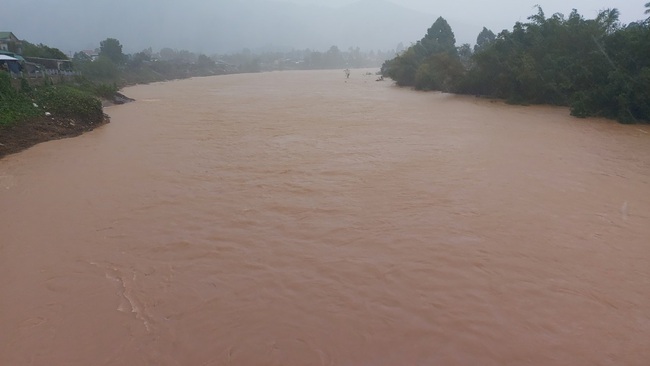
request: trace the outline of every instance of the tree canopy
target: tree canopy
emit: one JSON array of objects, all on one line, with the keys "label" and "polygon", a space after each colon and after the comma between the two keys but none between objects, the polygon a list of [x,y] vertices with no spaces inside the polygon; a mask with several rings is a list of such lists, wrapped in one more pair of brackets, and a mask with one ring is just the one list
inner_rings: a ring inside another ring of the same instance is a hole
[{"label": "tree canopy", "polygon": [[501,98],[513,103],[539,103],[571,106],[571,114],[581,117],[600,116],[617,119],[622,122],[650,121],[650,28],[650,21],[620,25],[618,9],[604,9],[593,19],[585,19],[575,10],[567,17],[558,13],[547,16],[539,6],[537,12],[529,17],[527,23],[517,22],[511,30],[504,30],[497,36],[485,27],[478,36],[473,55],[466,45],[451,50],[454,34],[440,18],[429,30],[426,36],[403,53],[385,63],[381,71],[399,84],[416,88],[466,93]]},{"label": "tree canopy", "polygon": [[474,48],[474,52],[478,52],[484,49],[496,40],[496,35],[490,30],[485,27],[484,26],[482,30],[479,34],[477,38],[476,44]]},{"label": "tree canopy", "polygon": [[69,58],[62,51],[56,48],[50,47],[43,44],[33,44],[27,41],[22,41],[23,47],[23,57],[33,57],[55,59],[59,59],[66,60]]},{"label": "tree canopy", "polygon": [[105,57],[109,59],[114,63],[118,65],[124,63],[125,59],[125,56],[122,51],[122,46],[118,40],[113,38],[108,38],[100,42],[100,50],[99,55]]},{"label": "tree canopy", "polygon": [[451,90],[454,79],[463,68],[455,44],[455,36],[450,26],[444,18],[439,17],[428,30],[422,39],[392,60],[386,62],[382,68],[383,74],[392,78],[401,86],[413,86],[419,89]]},{"label": "tree canopy", "polygon": [[439,17],[428,30],[421,43],[430,55],[443,52],[452,55],[456,53],[455,44],[456,42],[454,34],[448,22],[443,17]]}]

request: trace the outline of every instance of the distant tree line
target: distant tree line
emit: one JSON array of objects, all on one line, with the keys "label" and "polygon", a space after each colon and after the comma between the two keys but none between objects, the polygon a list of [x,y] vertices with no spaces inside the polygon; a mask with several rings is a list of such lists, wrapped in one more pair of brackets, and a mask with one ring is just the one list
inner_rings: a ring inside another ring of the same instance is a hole
[{"label": "distant tree line", "polygon": [[[575,10],[567,17],[557,12],[548,18],[539,6],[537,13],[529,17],[526,23],[517,22],[511,31],[505,30],[497,35],[484,27],[473,50],[467,44],[457,47],[452,29],[443,17],[438,18],[422,39],[382,66],[382,74],[395,80],[398,85],[424,90],[435,90],[500,98],[516,104],[548,104],[570,106],[572,115],[580,117],[599,116],[615,119],[623,123],[650,121],[650,19],[623,25],[619,21],[619,12],[615,9],[602,10],[595,19],[585,19]],[[650,13],[650,3],[646,3],[646,13]]]},{"label": "distant tree line", "polygon": [[180,51],[164,48],[156,56],[150,48],[133,54],[124,54],[121,42],[114,38],[108,38],[100,42],[97,58],[92,58],[84,52],[76,52],[72,58],[75,69],[81,71],[84,77],[95,83],[112,83],[116,85],[122,85],[160,81],[197,76],[203,76],[220,74],[225,72],[215,61],[203,54],[197,55],[185,50]]},{"label": "distant tree line", "polygon": [[169,48],[163,48],[156,54],[149,48],[133,54],[124,54],[119,39],[108,38],[100,42],[97,58],[93,59],[83,51],[75,53],[73,59],[74,67],[90,80],[102,83],[115,83],[121,85],[184,78],[194,76],[203,76],[223,74],[260,72],[265,71],[379,67],[385,60],[395,56],[395,50],[362,52],[358,47],[342,51],[334,45],[324,52],[307,50],[293,50],[284,52],[270,51],[255,53],[247,48],[237,53],[208,56],[204,54],[196,54],[186,50],[179,51]]},{"label": "distant tree line", "polygon": [[233,66],[240,72],[252,72],[286,70],[336,69],[343,68],[358,68],[379,67],[386,60],[395,56],[395,50],[383,51],[363,51],[359,48],[350,48],[346,51],[342,51],[336,46],[331,46],[327,51],[323,52],[309,49],[285,51],[286,52],[272,51],[256,53],[246,49],[238,53],[219,55],[213,56],[219,60]]},{"label": "distant tree line", "polygon": [[[283,52],[268,51],[257,53],[245,49],[238,53],[208,56],[204,54],[196,54],[190,51],[165,48],[156,53],[150,48],[131,54],[125,54],[119,39],[107,38],[99,43],[99,48],[90,53],[77,51],[72,58],[73,69],[80,72],[82,76],[74,76],[64,81],[67,85],[86,94],[111,100],[122,98],[117,91],[125,85],[162,81],[192,77],[239,73],[247,73],[280,70],[295,70],[378,67],[387,59],[397,54],[392,50],[386,52],[378,51],[363,52],[357,47],[342,51],[334,45],[324,52],[307,50],[294,50]],[[33,44],[23,40],[24,51],[22,56],[39,58],[69,60],[67,56],[59,49],[40,44]],[[22,83],[29,86],[28,80],[23,78]],[[47,75],[45,83],[52,83]],[[12,117],[8,120],[22,119]]]}]

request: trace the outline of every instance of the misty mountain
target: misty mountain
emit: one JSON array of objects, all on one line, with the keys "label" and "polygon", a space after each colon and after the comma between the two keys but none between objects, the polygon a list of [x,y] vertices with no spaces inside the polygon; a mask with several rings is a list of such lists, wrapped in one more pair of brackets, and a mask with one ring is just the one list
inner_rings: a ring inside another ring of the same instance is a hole
[{"label": "misty mountain", "polygon": [[4,30],[12,31],[19,37],[34,43],[44,43],[67,52],[96,48],[101,40],[110,37],[119,39],[126,52],[136,52],[148,47],[156,49],[167,47],[205,53],[218,53],[235,52],[247,48],[254,50],[278,50],[299,49],[326,50],[334,44],[344,50],[350,47],[387,50],[394,49],[400,41],[407,45],[420,39],[435,20],[436,16],[424,14],[402,7],[385,0],[362,0],[346,6],[335,8],[312,5],[302,5],[276,0],[219,0],[208,2],[204,0],[187,0],[183,2],[174,2],[167,0],[113,0],[109,1],[65,0],[23,0],[4,5],[0,24]]}]

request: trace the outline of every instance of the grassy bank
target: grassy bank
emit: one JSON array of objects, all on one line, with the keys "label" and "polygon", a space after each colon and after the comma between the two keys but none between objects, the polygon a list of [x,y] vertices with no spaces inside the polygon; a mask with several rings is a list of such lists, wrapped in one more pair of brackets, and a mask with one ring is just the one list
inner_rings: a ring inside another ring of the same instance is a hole
[{"label": "grassy bank", "polygon": [[[5,72],[0,72],[0,127],[8,126],[30,118],[38,116],[40,111],[35,107],[28,93],[17,91],[11,84],[8,74]],[[23,83],[23,89],[26,89]]]},{"label": "grassy bank", "polygon": [[108,121],[103,112],[101,101],[98,99],[97,90],[88,90],[89,86],[85,86],[78,84],[45,85],[35,88],[30,87],[25,80],[19,90],[13,87],[7,73],[0,72],[0,157],[19,151],[44,141],[66,137],[75,136],[103,124]]},{"label": "grassy bank", "polygon": [[43,85],[31,86],[26,79],[22,79],[19,88],[12,84],[8,74],[0,71],[0,157],[23,150],[40,142],[79,135],[109,121],[102,110],[102,101],[112,104],[121,104],[132,100],[118,93],[119,88],[129,85],[140,84],[199,76],[206,76],[222,74],[224,70],[219,70],[214,63],[197,64],[157,61],[144,61],[139,63],[117,64],[104,56],[93,62],[88,61],[78,63],[77,67],[84,74],[54,85],[45,78]]},{"label": "grassy bank", "polygon": [[82,119],[93,123],[101,121],[104,117],[100,101],[97,97],[102,96],[101,93],[111,94],[116,91],[96,87],[91,84],[87,85],[75,84],[45,85],[34,89],[24,82],[19,91],[12,87],[7,73],[0,73],[0,126],[7,126],[21,122],[27,119],[43,115],[57,117]]}]

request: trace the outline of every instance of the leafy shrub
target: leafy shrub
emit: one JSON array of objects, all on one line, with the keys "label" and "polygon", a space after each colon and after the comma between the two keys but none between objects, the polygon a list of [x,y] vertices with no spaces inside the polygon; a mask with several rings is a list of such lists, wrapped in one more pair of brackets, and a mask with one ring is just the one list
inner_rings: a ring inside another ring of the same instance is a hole
[{"label": "leafy shrub", "polygon": [[118,92],[118,88],[116,84],[114,82],[113,84],[107,83],[101,83],[96,85],[95,85],[92,91],[93,94],[99,97],[105,98],[108,99],[112,99],[117,92]]},{"label": "leafy shrub", "polygon": [[18,92],[11,84],[11,80],[6,72],[0,72],[0,126],[6,126],[19,121],[36,116],[41,112],[33,104],[29,97],[26,94]]},{"label": "leafy shrub", "polygon": [[75,64],[75,68],[81,71],[84,76],[89,79],[96,82],[108,82],[118,80],[120,71],[116,65],[108,58],[103,56],[92,62],[81,62]]},{"label": "leafy shrub", "polygon": [[10,79],[8,73],[4,72],[0,72],[0,101],[8,100],[14,97],[17,91],[12,87]]},{"label": "leafy shrub", "polygon": [[25,77],[22,77],[20,86],[21,92],[25,93],[29,93],[33,90],[32,89],[29,83]]},{"label": "leafy shrub", "polygon": [[68,86],[54,86],[52,87],[42,88],[35,92],[35,101],[39,104],[47,111],[58,117],[74,118],[78,118],[91,123],[99,122],[103,120],[103,112],[101,102],[93,96]]}]

